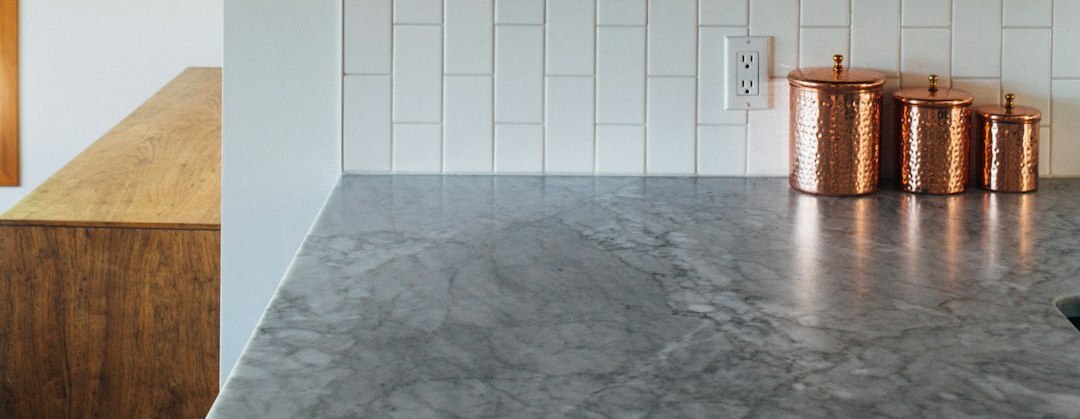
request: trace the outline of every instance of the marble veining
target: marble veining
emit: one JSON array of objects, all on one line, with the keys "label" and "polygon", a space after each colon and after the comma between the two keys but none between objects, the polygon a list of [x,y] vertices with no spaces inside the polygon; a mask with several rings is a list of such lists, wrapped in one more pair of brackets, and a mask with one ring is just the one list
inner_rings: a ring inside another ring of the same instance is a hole
[{"label": "marble veining", "polygon": [[1080,293],[1080,181],[1044,180],[1040,193],[1022,195],[970,192],[956,196],[917,196],[890,191],[859,198],[819,198],[790,191],[784,179],[407,176],[347,176],[339,183],[210,414],[214,418],[359,417],[853,417],[1080,416],[1080,335],[1052,305],[1055,297]]}]

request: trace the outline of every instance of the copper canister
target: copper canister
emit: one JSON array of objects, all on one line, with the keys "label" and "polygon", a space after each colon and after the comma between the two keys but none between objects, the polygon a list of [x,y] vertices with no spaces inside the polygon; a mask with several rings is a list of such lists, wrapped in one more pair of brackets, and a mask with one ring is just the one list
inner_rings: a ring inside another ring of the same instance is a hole
[{"label": "copper canister", "polygon": [[969,179],[969,169],[972,95],[962,89],[938,88],[938,76],[930,75],[928,87],[902,89],[893,94],[898,105],[900,174],[900,189],[906,192],[936,194],[952,194],[964,192]]},{"label": "copper canister", "polygon": [[812,194],[835,196],[862,195],[875,192],[878,188],[879,166],[880,128],[884,76],[878,72],[843,68],[843,55],[834,55],[834,66],[799,69],[788,74],[790,89],[790,184],[793,189]]},{"label": "copper canister", "polygon": [[980,150],[978,154],[981,160],[982,186],[986,189],[999,192],[1029,192],[1037,190],[1039,174],[1039,124],[1041,117],[1039,110],[1032,107],[1015,105],[1015,94],[1006,94],[1004,105],[985,105],[977,108]]}]

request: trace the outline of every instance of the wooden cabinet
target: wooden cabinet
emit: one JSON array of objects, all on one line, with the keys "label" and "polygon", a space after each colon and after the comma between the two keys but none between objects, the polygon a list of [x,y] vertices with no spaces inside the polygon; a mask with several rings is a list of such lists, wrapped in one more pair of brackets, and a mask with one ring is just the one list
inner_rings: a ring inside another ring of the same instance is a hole
[{"label": "wooden cabinet", "polygon": [[218,362],[220,201],[221,69],[189,69],[0,218],[0,418],[162,417],[193,418],[205,416],[218,391]]}]

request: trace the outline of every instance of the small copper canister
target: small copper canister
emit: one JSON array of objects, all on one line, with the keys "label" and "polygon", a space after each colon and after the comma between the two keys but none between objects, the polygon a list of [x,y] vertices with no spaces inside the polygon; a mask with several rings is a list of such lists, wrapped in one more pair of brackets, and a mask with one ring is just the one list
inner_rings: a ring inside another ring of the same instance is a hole
[{"label": "small copper canister", "polygon": [[835,196],[863,195],[878,191],[880,128],[884,76],[879,72],[843,68],[843,55],[833,55],[834,67],[820,67],[795,70],[788,74],[790,89],[790,184],[793,189],[812,194]]},{"label": "small copper canister", "polygon": [[1001,192],[1029,192],[1037,190],[1039,174],[1039,124],[1041,117],[1039,110],[1032,107],[1015,105],[1015,94],[1006,94],[1004,106],[996,105],[985,105],[977,108],[980,149],[978,154],[981,160],[982,186],[987,190]]},{"label": "small copper canister", "polygon": [[934,194],[956,194],[964,191],[969,179],[969,169],[972,94],[958,89],[938,89],[938,76],[930,75],[928,87],[902,89],[893,94],[898,106],[900,172],[900,189],[907,192]]}]

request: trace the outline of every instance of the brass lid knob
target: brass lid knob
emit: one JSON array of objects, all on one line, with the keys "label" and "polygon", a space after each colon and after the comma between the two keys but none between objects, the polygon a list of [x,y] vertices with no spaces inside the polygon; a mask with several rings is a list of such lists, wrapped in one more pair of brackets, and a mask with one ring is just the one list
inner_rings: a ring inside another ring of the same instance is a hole
[{"label": "brass lid knob", "polygon": [[1005,109],[1010,112],[1012,111],[1015,106],[1015,101],[1016,95],[1012,93],[1007,93],[1005,96]]},{"label": "brass lid knob", "polygon": [[834,54],[833,57],[834,64],[833,69],[835,72],[839,72],[843,71],[843,67],[842,63],[844,58],[843,55],[839,54]]},{"label": "brass lid knob", "polygon": [[931,74],[928,78],[929,82],[929,86],[928,88],[929,92],[934,93],[938,91],[937,82],[938,84],[939,78],[936,74]]}]

